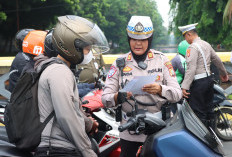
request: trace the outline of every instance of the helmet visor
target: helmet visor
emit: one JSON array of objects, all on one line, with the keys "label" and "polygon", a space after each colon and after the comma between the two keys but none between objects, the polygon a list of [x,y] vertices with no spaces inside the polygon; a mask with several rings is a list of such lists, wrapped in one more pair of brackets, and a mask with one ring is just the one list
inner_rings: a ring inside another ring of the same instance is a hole
[{"label": "helmet visor", "polygon": [[110,48],[109,47],[107,40],[105,36],[99,27],[95,24],[92,30],[86,34],[82,36],[83,39],[82,40],[86,42],[88,45],[98,53],[103,53],[108,52]]}]

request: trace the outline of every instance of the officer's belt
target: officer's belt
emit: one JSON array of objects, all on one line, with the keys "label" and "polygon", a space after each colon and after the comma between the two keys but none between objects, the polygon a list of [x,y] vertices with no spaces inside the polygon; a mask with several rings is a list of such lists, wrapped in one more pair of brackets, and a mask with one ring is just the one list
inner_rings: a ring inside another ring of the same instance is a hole
[{"label": "officer's belt", "polygon": [[202,79],[203,78],[210,76],[210,74],[207,75],[207,73],[201,73],[203,74],[198,74],[194,76],[194,80]]}]

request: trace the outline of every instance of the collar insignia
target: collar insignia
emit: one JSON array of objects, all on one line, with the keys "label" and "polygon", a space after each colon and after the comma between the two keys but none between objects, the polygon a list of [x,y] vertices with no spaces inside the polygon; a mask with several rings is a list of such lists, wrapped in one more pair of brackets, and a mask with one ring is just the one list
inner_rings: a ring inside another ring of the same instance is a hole
[{"label": "collar insignia", "polygon": [[188,49],[187,50],[187,57],[190,57],[190,51],[192,50]]},{"label": "collar insignia", "polygon": [[154,58],[153,57],[153,53],[150,51],[149,50],[148,57],[150,59]]},{"label": "collar insignia", "polygon": [[131,52],[127,57],[128,62],[130,59],[131,61],[131,54],[132,56]]}]

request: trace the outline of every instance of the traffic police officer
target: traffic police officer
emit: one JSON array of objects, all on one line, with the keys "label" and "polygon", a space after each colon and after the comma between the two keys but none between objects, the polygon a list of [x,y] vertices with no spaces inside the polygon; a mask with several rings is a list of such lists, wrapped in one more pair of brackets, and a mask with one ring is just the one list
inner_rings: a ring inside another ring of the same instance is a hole
[{"label": "traffic police officer", "polygon": [[96,81],[94,75],[93,76],[94,72],[99,78],[100,72],[100,70],[102,70],[104,71],[105,64],[103,59],[102,54],[96,54],[92,52],[92,50],[91,49],[88,55],[89,60],[87,61],[90,63],[82,63],[79,65],[78,66],[78,70],[80,70],[79,81],[81,83],[95,83]]},{"label": "traffic police officer", "polygon": [[[154,83],[145,85],[142,89],[147,94],[139,95],[134,95],[136,99],[142,102],[149,103],[154,103],[154,106],[145,106],[139,105],[138,108],[142,109],[146,109],[155,115],[160,118],[162,118],[160,110],[162,105],[168,101],[173,103],[178,101],[182,98],[182,93],[179,85],[176,79],[176,76],[170,61],[168,59],[163,53],[150,49],[152,41],[153,33],[153,26],[150,17],[146,16],[132,16],[129,22],[127,27],[127,31],[128,39],[131,51],[119,57],[125,59],[125,65],[123,69],[124,70],[120,70],[115,61],[109,70],[108,75],[106,79],[104,91],[102,96],[102,100],[103,104],[107,107],[114,107],[118,105],[117,102],[118,91],[128,82],[134,78],[134,76],[145,76],[158,75],[154,79]],[[121,147],[121,157],[135,157],[139,146],[142,145],[145,140],[146,136],[144,134],[138,135],[132,135],[126,130],[120,133]],[[125,101],[122,105],[122,117],[121,124],[126,123],[129,118],[127,117],[126,113],[131,111],[131,106]],[[134,93],[127,92],[129,96]],[[131,104],[134,105],[134,104],[131,100]]]},{"label": "traffic police officer", "polygon": [[[213,80],[210,71],[210,62],[212,61],[218,68],[220,72],[222,81],[228,81],[228,75],[224,66],[220,59],[215,52],[211,45],[199,37],[196,31],[196,25],[199,23],[192,24],[178,27],[185,39],[190,45],[187,51],[186,57],[187,67],[182,85],[182,90],[184,98],[189,98],[189,103],[191,107],[195,113],[207,127],[213,123],[213,108],[212,104],[213,98]],[[187,91],[190,90],[190,92]]]}]

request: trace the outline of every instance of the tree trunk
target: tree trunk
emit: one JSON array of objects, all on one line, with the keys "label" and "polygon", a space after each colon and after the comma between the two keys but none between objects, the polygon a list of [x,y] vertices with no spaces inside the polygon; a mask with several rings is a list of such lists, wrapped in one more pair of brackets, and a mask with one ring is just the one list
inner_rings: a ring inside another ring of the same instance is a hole
[{"label": "tree trunk", "polygon": [[10,38],[10,42],[9,51],[8,55],[9,54],[13,53],[12,52],[12,38]]}]

